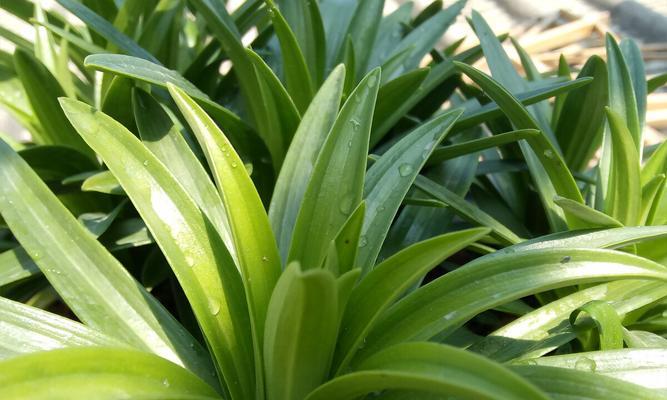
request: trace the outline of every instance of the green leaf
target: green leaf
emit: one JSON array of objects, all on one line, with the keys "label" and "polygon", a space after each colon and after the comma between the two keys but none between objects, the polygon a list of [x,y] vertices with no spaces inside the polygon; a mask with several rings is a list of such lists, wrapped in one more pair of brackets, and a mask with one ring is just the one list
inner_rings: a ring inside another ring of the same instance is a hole
[{"label": "green leaf", "polygon": [[599,347],[601,351],[612,350],[623,348],[623,328],[619,316],[611,305],[603,301],[594,300],[583,305],[576,310],[572,312],[569,318],[570,324],[574,326],[575,332],[579,332],[581,329],[577,323],[577,318],[581,313],[586,312],[594,322],[597,328],[599,339]]},{"label": "green leaf", "polygon": [[377,69],[367,75],[350,95],[336,119],[317,159],[295,223],[288,260],[298,260],[304,269],[317,268],[321,265],[329,245],[350,214],[361,201],[372,118],[381,72]]},{"label": "green leaf", "polygon": [[97,173],[86,178],[81,185],[81,190],[86,191],[90,191],[116,195],[124,195],[125,192],[112,172],[107,170],[102,172]]},{"label": "green leaf", "polygon": [[428,158],[427,165],[435,165],[447,160],[474,153],[483,150],[516,142],[520,140],[528,139],[540,134],[539,130],[531,129],[522,129],[473,140],[465,141],[461,143],[438,147],[433,151],[432,155]]},{"label": "green leaf", "polygon": [[395,76],[414,69],[419,65],[419,64],[426,54],[428,54],[445,32],[454,22],[466,4],[466,0],[459,0],[445,9],[440,11],[423,23],[418,26],[409,33],[394,47],[390,57],[401,52],[405,49],[412,48],[410,55],[403,63],[402,67],[395,72]]},{"label": "green leaf", "polygon": [[[554,194],[582,203],[583,199],[575,181],[558,151],[543,134],[539,139],[534,137],[529,143],[520,143],[522,150],[533,176],[534,183],[538,186],[538,190],[553,227],[559,226],[558,219],[561,213],[553,202]],[[477,83],[499,106],[506,114],[516,129],[540,129],[537,123],[516,98],[498,83],[485,74],[463,63],[455,62],[456,66]]]},{"label": "green leaf", "polygon": [[305,112],[286,155],[275,186],[269,209],[269,217],[278,245],[283,263],[286,260],[294,227],[299,209],[318,156],[335,120],[341,99],[343,84],[345,77],[345,66],[339,66],[334,69],[313,99],[309,107]]},{"label": "green leaf", "polygon": [[[148,350],[187,367],[209,380],[209,362],[193,339],[168,312],[164,307],[140,286],[127,271],[70,213],[21,158],[2,141],[0,145],[0,176],[4,184],[0,188],[0,211],[12,232],[52,285],[78,318],[91,327],[143,350]],[[74,100],[62,100],[65,104]]]},{"label": "green leaf", "polygon": [[667,349],[617,349],[619,350],[600,351],[544,357],[528,360],[523,362],[539,365],[572,369],[587,369],[600,375],[607,376],[648,388],[659,389],[667,389],[667,383],[663,378],[667,372]]},{"label": "green leaf", "polygon": [[323,23],[320,13],[318,2],[302,0],[293,1],[291,0],[276,0],[284,17],[293,31],[310,71],[316,85],[323,81],[323,77],[326,60],[325,35]]},{"label": "green leaf", "polygon": [[48,183],[58,183],[64,179],[73,175],[84,172],[99,169],[99,164],[88,156],[70,147],[54,145],[39,145],[25,148],[17,152],[30,166],[38,175],[41,179]]},{"label": "green leaf", "polygon": [[234,142],[236,148],[240,148],[246,154],[252,158],[254,163],[260,158],[261,146],[254,145],[258,140],[249,127],[235,114],[211,100],[206,94],[201,91],[175,71],[167,69],[157,64],[139,58],[121,55],[105,54],[95,54],[86,58],[85,66],[101,71],[113,73],[135,79],[165,88],[170,83],[182,89],[190,96],[198,100],[209,113],[215,112],[215,117],[223,126]]},{"label": "green leaf", "polygon": [[61,145],[71,147],[94,159],[94,155],[90,149],[81,139],[65,117],[57,102],[57,98],[66,95],[57,81],[44,65],[31,55],[23,50],[17,49],[14,54],[14,60],[15,68],[30,102],[31,107],[39,121],[43,131],[43,136],[33,138],[37,143]]},{"label": "green leaf", "polygon": [[290,144],[301,119],[300,114],[288,93],[271,69],[262,59],[258,54],[248,48],[247,53],[249,58],[253,64],[259,79],[263,79],[269,93],[262,93],[265,97],[265,103],[268,108],[275,108],[276,119],[282,134],[272,138],[277,140],[281,139],[280,149],[281,155],[285,153]]},{"label": "green leaf", "polygon": [[366,212],[361,234],[365,244],[360,247],[356,265],[361,268],[363,273],[368,272],[374,265],[384,240],[404,198],[420,171],[435,148],[445,137],[449,132],[454,123],[462,113],[462,109],[456,109],[436,117],[407,134],[382,155],[367,171],[364,186],[364,198],[366,202]]},{"label": "green leaf", "polygon": [[362,347],[369,330],[385,310],[428,272],[448,257],[488,234],[489,230],[485,228],[477,228],[458,232],[454,232],[438,236],[415,244],[399,252],[378,265],[364,277],[360,283],[353,289],[341,323],[341,327],[333,365],[337,375],[345,372],[348,364],[358,348]]},{"label": "green leaf", "polygon": [[438,334],[449,333],[481,312],[524,296],[574,284],[609,280],[638,278],[667,280],[667,268],[646,259],[613,250],[567,249],[525,250],[524,251],[480,258],[441,277],[405,297],[389,309],[368,335],[366,346],[358,352],[359,360],[388,345],[408,340],[427,340]]},{"label": "green leaf", "polygon": [[483,398],[506,399],[547,399],[547,397],[532,385],[512,373],[504,367],[478,355],[446,345],[419,342],[398,344],[381,350],[364,361],[356,371],[340,376],[316,389],[305,399],[310,400],[337,400],[356,399],[365,395],[389,389],[414,390],[447,397],[454,396],[461,399],[478,399]]},{"label": "green leaf", "polygon": [[260,198],[240,158],[225,136],[205,112],[184,92],[169,83],[169,90],[174,100],[196,136],[211,169],[225,208],[231,230],[238,262],[246,293],[252,326],[256,361],[257,365],[261,365],[261,340],[270,297],[281,271],[281,262],[268,218]]},{"label": "green leaf", "polygon": [[117,205],[114,209],[107,213],[103,212],[96,212],[86,213],[79,215],[78,219],[93,236],[97,238],[106,232],[122,210],[128,201],[124,200]]},{"label": "green leaf", "polygon": [[641,203],[640,169],[639,155],[630,132],[624,123],[621,116],[610,108],[606,108],[607,116],[611,134],[612,148],[609,179],[607,189],[607,196],[604,201],[605,212],[616,219],[624,225],[633,226],[639,223]]},{"label": "green leaf", "polygon": [[23,248],[18,247],[0,253],[0,287],[40,274],[39,268],[33,261]]},{"label": "green leaf", "polygon": [[75,348],[42,352],[15,358],[0,363],[0,398],[25,398],[27,392],[33,398],[62,398],[83,399],[87,398],[110,399],[117,398],[119,393],[135,398],[150,398],[156,396],[163,398],[188,398],[188,396],[201,396],[205,399],[218,398],[217,393],[208,385],[188,371],[154,355],[128,350],[104,348]]},{"label": "green leaf", "polygon": [[662,73],[664,74],[660,74],[653,77],[647,81],[647,94],[653,93],[655,91],[667,83],[667,73]]},{"label": "green leaf", "polygon": [[352,213],[339,232],[332,244],[336,250],[336,257],[338,262],[337,275],[343,275],[356,269],[361,275],[361,270],[357,268],[357,259],[360,243],[362,239],[361,233],[366,209],[366,202],[362,200],[358,207]]},{"label": "green leaf", "polygon": [[57,0],[59,4],[69,11],[86,24],[85,25],[99,34],[122,51],[128,55],[140,58],[159,64],[159,62],[153,55],[142,48],[130,38],[116,29],[113,25],[81,3],[73,0]]},{"label": "green leaf", "polygon": [[[522,360],[541,356],[552,351],[576,338],[573,328],[567,321],[570,314],[578,308],[592,301],[604,301],[612,304],[616,312],[620,315],[626,314],[652,303],[667,295],[667,289],[662,282],[639,280],[621,280],[602,284],[581,290],[547,304],[501,327],[479,342],[471,346],[471,350],[500,362],[504,362],[516,359]],[[587,320],[585,327],[591,327]]]},{"label": "green leaf", "polygon": [[584,65],[577,78],[593,77],[592,83],[581,88],[575,89],[568,94],[566,98],[555,129],[555,134],[560,145],[567,165],[575,171],[580,171],[586,169],[588,163],[601,143],[604,124],[604,107],[608,101],[607,69],[604,61],[599,56],[591,56]]},{"label": "green leaf", "polygon": [[532,366],[511,366],[510,370],[516,373],[534,384],[555,400],[562,400],[574,398],[584,400],[596,400],[600,399],[617,400],[635,399],[640,400],[654,400],[667,398],[659,392],[650,390],[642,387],[587,371],[530,365]]},{"label": "green leaf", "polygon": [[623,227],[622,223],[606,214],[585,205],[566,198],[558,197],[553,201],[563,209],[566,215],[572,215],[571,220],[576,221],[578,223],[570,228],[574,229],[593,228],[616,227]]},{"label": "green leaf", "polygon": [[287,90],[300,112],[304,112],[308,106],[314,94],[314,82],[308,69],[306,62],[292,30],[283,16],[275,6],[272,0],[265,0],[270,18],[280,45],[281,56],[283,63],[283,71],[285,78]]},{"label": "green leaf", "polygon": [[638,155],[641,155],[642,149],[642,134],[636,99],[633,87],[632,77],[624,56],[614,38],[610,34],[606,34],[606,43],[608,74],[609,107],[618,117],[620,123],[627,127]]},{"label": "green leaf", "polygon": [[394,125],[434,90],[435,90],[444,82],[448,79],[453,77],[458,73],[454,67],[453,60],[473,63],[482,55],[479,46],[477,46],[452,58],[435,65],[430,68],[428,75],[419,86],[413,87],[411,92],[403,101],[396,104],[396,108],[383,120],[375,120],[373,126],[370,144],[373,148],[387,134]]},{"label": "green leaf", "polygon": [[638,223],[652,225],[656,212],[659,212],[660,202],[663,195],[663,190],[666,179],[664,174],[657,175],[642,188],[642,200],[641,211]]},{"label": "green leaf", "polygon": [[642,167],[641,172],[641,181],[642,187],[646,185],[659,174],[667,173],[667,141],[663,141],[652,154]]},{"label": "green leaf", "polygon": [[[356,77],[362,76],[367,72],[367,68],[371,54],[369,50],[373,47],[378,32],[385,0],[368,0],[366,1],[358,2],[346,31],[345,37],[350,38],[354,44],[355,52],[355,70],[349,71],[356,83]],[[342,59],[342,54],[337,58]]]},{"label": "green leaf", "polygon": [[[646,116],[647,100],[647,86],[645,70],[642,53],[636,42],[630,38],[624,38],[620,44],[620,49],[627,64],[628,70],[631,80],[637,107],[637,116],[639,123],[639,129],[643,130]],[[644,145],[640,142],[640,146]]]},{"label": "green leaf", "polygon": [[236,255],[231,231],[222,200],[208,174],[191,149],[179,129],[170,118],[164,108],[150,94],[135,88],[132,99],[134,114],[141,139],[145,146],[165,165],[214,225],[233,257]]},{"label": "green leaf", "polygon": [[62,98],[61,103],[66,113],[83,138],[97,152],[117,178],[154,237],[175,273],[191,305],[231,395],[240,398],[251,396],[254,391],[254,384],[250,322],[241,278],[235,264],[224,243],[208,219],[200,210],[192,199],[161,162],[130,132],[117,122],[83,103]]},{"label": "green leaf", "polygon": [[[560,145],[563,149],[560,139],[558,139],[557,126],[558,123],[562,114],[563,107],[567,99],[567,94],[563,94],[555,97],[553,108],[552,111],[551,122],[551,126],[555,133]],[[564,78],[568,81],[572,80],[571,76],[572,72],[571,73],[570,67],[567,60],[562,53],[559,58],[558,69],[558,77]],[[606,77],[602,81],[603,85],[606,80]],[[587,62],[591,61],[592,56]]]},{"label": "green leaf", "polygon": [[82,324],[49,312],[0,297],[0,316],[3,322],[0,332],[0,359],[5,359],[23,354],[53,350],[58,348],[98,346],[123,348],[128,345]]},{"label": "green leaf", "polygon": [[624,340],[629,348],[658,348],[667,349],[667,339],[663,338],[663,337],[653,333],[645,331],[634,330],[630,331],[624,328]]},{"label": "green leaf", "polygon": [[415,182],[415,186],[434,198],[448,205],[459,215],[472,223],[487,227],[492,230],[491,235],[508,244],[515,244],[523,240],[504,225],[477,207],[471,204],[462,197],[446,188],[423,176],[417,176]]},{"label": "green leaf", "polygon": [[419,86],[429,74],[429,68],[422,68],[410,71],[382,85],[379,90],[377,102],[374,114],[373,126],[381,123],[391,116],[406,100],[406,94],[411,94],[412,91]]},{"label": "green leaf", "polygon": [[267,315],[266,330],[264,338],[267,399],[284,400],[301,400],[312,390],[326,380],[337,335],[338,313],[337,284],[334,276],[328,271],[319,269],[302,271],[298,263],[291,263],[280,278],[273,294]]},{"label": "green leaf", "polygon": [[[589,77],[583,77],[567,82],[558,82],[540,86],[534,89],[517,94],[516,97],[523,105],[530,105],[560,94],[588,85],[593,82],[593,78]],[[469,107],[465,102],[466,110],[463,115],[457,122],[455,126],[455,131],[461,130],[475,126],[482,122],[488,121],[494,117],[502,116],[503,112],[494,101],[482,106]],[[474,100],[475,104],[478,102]]]}]

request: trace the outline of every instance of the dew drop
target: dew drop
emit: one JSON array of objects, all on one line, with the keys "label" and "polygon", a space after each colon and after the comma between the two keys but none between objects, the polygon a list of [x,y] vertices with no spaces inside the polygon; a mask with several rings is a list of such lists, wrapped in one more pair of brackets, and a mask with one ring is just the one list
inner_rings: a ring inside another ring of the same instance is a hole
[{"label": "dew drop", "polygon": [[348,140],[347,147],[350,148],[351,148],[353,144],[353,142],[351,139],[349,142]]},{"label": "dew drop", "polygon": [[407,163],[404,163],[399,166],[398,171],[400,176],[405,177],[409,175],[413,172],[413,168],[411,164]]},{"label": "dew drop", "polygon": [[353,195],[349,194],[349,195],[344,196],[339,205],[339,209],[342,214],[347,215],[351,212],[354,199]]},{"label": "dew drop", "polygon": [[188,256],[187,256],[185,260],[188,266],[190,267],[194,267],[195,265],[195,261],[192,257]]},{"label": "dew drop", "polygon": [[560,261],[561,264],[567,263],[571,261],[571,256],[564,256]]},{"label": "dew drop", "polygon": [[266,256],[262,256],[262,258],[261,258],[263,262],[268,262],[269,260],[270,259]]},{"label": "dew drop", "polygon": [[210,311],[212,315],[216,316],[219,314],[220,310],[220,305],[218,301],[214,299],[210,298],[209,297],[208,303],[209,311]]},{"label": "dew drop", "polygon": [[534,360],[529,360],[524,363],[527,365],[537,365],[537,362]]},{"label": "dew drop", "polygon": [[544,156],[549,159],[553,159],[554,158],[554,154],[552,150],[548,149],[543,152]]},{"label": "dew drop", "polygon": [[148,160],[144,160],[143,163],[144,166],[148,166],[149,163]]},{"label": "dew drop", "polygon": [[361,248],[365,247],[368,243],[367,239],[365,235],[361,235],[359,239],[359,247]]},{"label": "dew drop", "polygon": [[593,372],[595,371],[597,366],[595,361],[589,358],[585,357],[580,357],[575,363],[575,369],[583,371],[588,371]]},{"label": "dew drop", "polygon": [[351,119],[350,122],[350,123],[352,126],[354,131],[357,131],[359,129],[360,123],[359,121],[355,119]]},{"label": "dew drop", "polygon": [[162,383],[164,387],[170,387],[170,384],[167,378],[166,378],[164,379],[163,379]]}]

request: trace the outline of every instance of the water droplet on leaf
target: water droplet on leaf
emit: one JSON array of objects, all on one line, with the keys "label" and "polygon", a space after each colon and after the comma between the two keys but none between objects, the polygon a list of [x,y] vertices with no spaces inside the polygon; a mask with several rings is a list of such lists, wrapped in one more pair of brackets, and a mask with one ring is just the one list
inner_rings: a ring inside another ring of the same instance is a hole
[{"label": "water droplet on leaf", "polygon": [[220,305],[218,301],[214,299],[210,298],[209,299],[208,304],[209,310],[211,313],[211,314],[215,316],[219,314],[220,310]]},{"label": "water droplet on leaf", "polygon": [[405,163],[400,165],[398,170],[400,176],[405,177],[409,175],[413,172],[413,167],[412,165],[408,163]]},{"label": "water droplet on leaf", "polygon": [[595,371],[597,366],[595,361],[589,358],[585,357],[580,357],[575,363],[575,369],[577,369],[583,371],[588,371],[593,372]]},{"label": "water droplet on leaf", "polygon": [[365,235],[361,235],[359,239],[359,247],[361,248],[365,247],[368,243],[367,239]]}]

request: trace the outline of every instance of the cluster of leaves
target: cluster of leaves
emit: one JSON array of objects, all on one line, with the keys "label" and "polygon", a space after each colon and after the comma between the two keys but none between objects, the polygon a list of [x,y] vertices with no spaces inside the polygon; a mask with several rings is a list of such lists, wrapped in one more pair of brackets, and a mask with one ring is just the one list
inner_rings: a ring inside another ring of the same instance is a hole
[{"label": "cluster of leaves", "polygon": [[[384,0],[250,0],[228,13],[223,0],[58,0],[66,14],[43,10],[36,1],[11,0],[0,7],[34,26],[35,40],[27,40],[1,25],[0,36],[16,45],[14,53],[0,52],[0,103],[30,131],[32,143],[0,140],[0,398],[275,399],[559,399],[653,399],[666,397],[667,351],[667,144],[644,148],[642,138],[647,94],[667,81],[665,74],[647,81],[637,44],[607,37],[607,61],[592,56],[573,80],[566,61],[552,74],[540,74],[516,41],[526,77],[516,72],[498,38],[476,12],[469,21],[481,45],[459,52],[460,41],[440,50],[436,43],[463,9],[463,0],[444,8],[439,0],[413,18],[411,2],[384,16]],[[469,65],[484,56],[493,77]]]}]

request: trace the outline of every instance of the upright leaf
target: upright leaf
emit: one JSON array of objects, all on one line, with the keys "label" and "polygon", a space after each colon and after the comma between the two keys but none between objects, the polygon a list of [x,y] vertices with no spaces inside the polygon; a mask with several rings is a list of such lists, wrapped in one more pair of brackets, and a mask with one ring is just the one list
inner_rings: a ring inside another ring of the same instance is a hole
[{"label": "upright leaf", "polygon": [[261,340],[270,297],[281,271],[281,262],[269,221],[260,198],[240,158],[222,132],[202,109],[183,91],[172,85],[168,85],[171,95],[193,131],[204,152],[214,177],[223,202],[231,229],[237,258],[243,280],[249,308],[255,346],[256,365],[261,365]]},{"label": "upright leaf", "polygon": [[291,263],[280,278],[271,299],[268,312],[264,341],[267,400],[301,400],[312,390],[326,380],[335,344],[338,325],[338,305],[336,280],[329,271],[319,269],[302,271],[298,263]]},{"label": "upright leaf", "polygon": [[250,322],[241,277],[231,256],[219,235],[205,215],[165,166],[134,135],[113,119],[83,103],[63,98],[61,105],[79,133],[100,156],[115,175],[151,232],[173,270],[189,301],[216,361],[227,389],[233,398],[249,398],[254,394],[254,376]]},{"label": "upright leaf", "polygon": [[604,204],[605,212],[616,219],[624,225],[633,226],[638,224],[641,211],[641,186],[639,164],[639,155],[630,132],[624,123],[621,116],[610,108],[606,108],[607,117],[611,134],[611,144],[612,150],[610,164],[610,172],[607,190],[607,197]]},{"label": "upright leaf", "polygon": [[413,245],[382,262],[373,270],[353,289],[341,323],[341,333],[338,340],[333,367],[337,375],[344,372],[348,364],[358,347],[362,347],[366,335],[380,315],[412,285],[438,264],[451,255],[484,236],[490,231],[485,228],[476,228],[469,230],[445,234]]},{"label": "upright leaf", "polygon": [[127,271],[71,214],[22,159],[2,141],[0,147],[0,175],[4,184],[0,186],[0,211],[12,232],[52,285],[80,320],[93,328],[141,349],[153,352],[189,368],[210,380],[209,369],[210,365],[193,339],[159,302],[152,297]]},{"label": "upright leaf", "polygon": [[341,65],[334,69],[313,99],[309,107],[304,114],[288,150],[275,186],[269,209],[269,217],[282,259],[284,264],[287,257],[294,227],[299,209],[318,156],[335,120],[341,100],[343,84],[345,77],[345,68]]},{"label": "upright leaf", "polygon": [[350,95],[336,119],[317,159],[296,220],[288,260],[300,261],[304,269],[317,268],[321,265],[329,245],[348,217],[361,200],[368,152],[371,123],[380,79],[380,70],[376,69],[367,75]]},{"label": "upright leaf", "polygon": [[357,263],[364,273],[369,271],[373,266],[392,222],[404,198],[415,179],[435,148],[449,132],[454,123],[463,112],[459,108],[439,116],[415,129],[395,144],[376,161],[367,172],[364,187],[364,198],[366,202],[366,214],[361,234],[364,239],[364,246],[360,247]]}]

